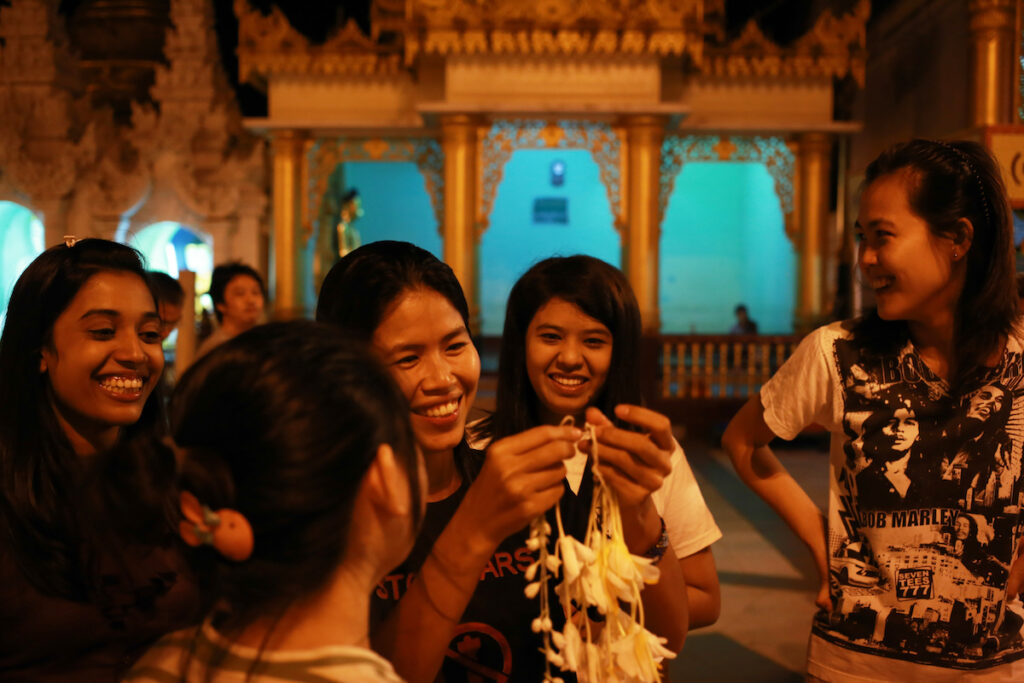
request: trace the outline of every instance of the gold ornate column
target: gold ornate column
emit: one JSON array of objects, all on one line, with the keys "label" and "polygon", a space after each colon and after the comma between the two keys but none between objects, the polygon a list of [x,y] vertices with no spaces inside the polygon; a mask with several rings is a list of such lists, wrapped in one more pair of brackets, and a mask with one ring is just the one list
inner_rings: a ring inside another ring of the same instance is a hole
[{"label": "gold ornate column", "polygon": [[972,0],[969,4],[971,53],[971,122],[977,127],[1010,123],[1013,94],[1015,23],[1015,13],[1014,0]]},{"label": "gold ornate column", "polygon": [[304,137],[296,131],[282,131],[274,134],[272,141],[273,161],[273,255],[275,281],[273,319],[289,319],[300,317],[303,313],[299,275],[303,270],[298,264],[301,215],[301,172]]},{"label": "gold ornate column", "polygon": [[476,217],[478,164],[478,124],[475,117],[463,114],[442,116],[441,120],[444,188],[444,207],[442,232],[443,250],[443,260],[451,267],[461,284],[469,306],[471,331],[475,333],[479,330],[479,308],[477,268],[478,260]]},{"label": "gold ornate column", "polygon": [[798,190],[798,269],[796,314],[795,326],[798,332],[806,332],[820,323],[829,306],[827,299],[830,234],[828,219],[829,166],[832,141],[827,133],[809,132],[800,135],[798,141],[798,170],[797,174]]},{"label": "gold ornate column", "polygon": [[623,121],[626,132],[627,166],[625,175],[626,219],[622,262],[624,271],[636,295],[642,316],[644,335],[656,335],[660,333],[659,290],[659,259],[660,219],[659,198],[661,149],[665,133],[666,118],[658,115],[635,115],[626,117]]}]

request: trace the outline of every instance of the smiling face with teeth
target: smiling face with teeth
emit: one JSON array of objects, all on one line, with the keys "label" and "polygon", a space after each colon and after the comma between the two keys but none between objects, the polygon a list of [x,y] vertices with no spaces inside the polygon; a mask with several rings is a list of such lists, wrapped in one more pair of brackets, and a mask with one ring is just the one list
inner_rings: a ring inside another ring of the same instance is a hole
[{"label": "smiling face with teeth", "polygon": [[526,335],[526,364],[527,374],[539,401],[543,422],[556,425],[565,415],[572,415],[580,422],[587,406],[591,404],[604,386],[612,361],[613,336],[607,327],[574,304],[557,297],[551,299],[538,309],[530,323]]},{"label": "smiling face with teeth", "polygon": [[88,279],[55,322],[48,342],[41,351],[40,371],[47,375],[51,397],[59,421],[72,444],[80,454],[112,446],[122,428],[139,420],[146,402],[160,377],[164,364],[161,342],[161,323],[152,294],[141,278],[130,272],[101,271]]},{"label": "smiling face with teeth", "polygon": [[480,360],[462,316],[443,294],[428,288],[408,289],[400,294],[384,315],[374,331],[372,344],[387,366],[409,403],[411,422],[417,441],[428,460],[432,457],[450,457],[454,449],[463,438],[467,415],[474,401],[480,374]]},{"label": "smiling face with teeth", "polygon": [[859,240],[859,266],[865,280],[875,293],[878,315],[885,320],[905,320],[910,324],[912,335],[916,325],[937,328],[952,325],[958,299],[963,289],[966,259],[959,260],[953,255],[956,248],[961,256],[970,247],[969,239],[958,247],[953,238],[937,234],[911,207],[909,193],[915,178],[910,172],[904,171],[881,176],[865,188],[862,194],[856,229]]}]

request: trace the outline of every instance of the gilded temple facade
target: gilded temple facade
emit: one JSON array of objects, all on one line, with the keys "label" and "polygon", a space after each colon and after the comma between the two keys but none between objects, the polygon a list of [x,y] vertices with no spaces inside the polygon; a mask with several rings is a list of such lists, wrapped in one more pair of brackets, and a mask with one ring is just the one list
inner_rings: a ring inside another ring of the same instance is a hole
[{"label": "gilded temple facade", "polygon": [[797,319],[810,325],[827,311],[837,244],[836,218],[827,208],[833,149],[860,128],[856,122],[837,119],[833,107],[835,83],[864,84],[867,0],[838,17],[827,10],[804,36],[783,48],[769,40],[752,20],[737,38],[725,40],[723,0],[544,1],[374,0],[371,7],[372,35],[364,35],[352,20],[322,44],[311,45],[276,8],[267,16],[238,0],[240,77],[267,89],[268,117],[246,120],[247,127],[268,136],[272,153],[276,307],[282,316],[301,312],[304,283],[319,276],[322,259],[305,257],[304,245],[330,230],[330,209],[322,204],[328,176],[339,163],[354,160],[413,160],[423,173],[442,236],[443,256],[461,280],[475,318],[478,311],[478,253],[505,164],[516,149],[586,148],[597,163],[622,247],[622,265],[638,296],[648,334],[659,332],[658,290],[659,236],[667,199],[682,165],[692,161],[730,160],[762,162],[772,176],[789,236],[799,257]]}]

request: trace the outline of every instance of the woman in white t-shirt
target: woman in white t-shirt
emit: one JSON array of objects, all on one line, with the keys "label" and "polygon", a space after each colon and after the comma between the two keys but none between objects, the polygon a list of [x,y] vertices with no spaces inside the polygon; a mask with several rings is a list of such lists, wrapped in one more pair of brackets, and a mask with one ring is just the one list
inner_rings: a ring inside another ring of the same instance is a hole
[{"label": "woman in white t-shirt", "polygon": [[[792,357],[730,423],[722,440],[741,478],[781,515],[810,549],[821,576],[808,655],[808,676],[825,681],[962,680],[1024,680],[1024,610],[1018,597],[1024,575],[1021,456],[1024,427],[1024,337],[1018,320],[1012,223],[1006,193],[994,158],[977,143],[916,140],[888,149],[867,167],[857,226],[860,273],[874,292],[877,308],[860,319],[821,327],[804,339]],[[774,437],[792,438],[813,422],[831,431],[829,510],[826,518],[766,446]]]},{"label": "woman in white t-shirt", "polygon": [[372,683],[400,681],[389,662],[369,649],[370,594],[384,573],[404,558],[412,546],[424,508],[425,474],[403,397],[385,369],[366,350],[334,328],[310,321],[262,325],[222,344],[198,362],[181,379],[171,404],[173,434],[181,461],[181,537],[195,549],[191,561],[208,615],[200,626],[172,633],[153,646],[126,678],[132,681],[335,681]]},{"label": "woman in white t-shirt", "polygon": [[[482,439],[498,439],[541,424],[558,424],[568,415],[580,426],[587,422],[597,425],[602,475],[619,496],[627,545],[633,553],[655,558],[663,573],[658,583],[643,590],[644,609],[650,629],[667,638],[674,649],[680,648],[687,629],[715,623],[720,609],[719,584],[710,545],[721,536],[666,416],[640,406],[642,400],[636,375],[641,335],[641,315],[630,285],[620,270],[598,259],[583,255],[547,258],[530,268],[512,288],[507,305],[499,364],[495,412],[472,430]],[[568,486],[577,497],[590,476],[587,453],[579,452],[566,462]]]}]

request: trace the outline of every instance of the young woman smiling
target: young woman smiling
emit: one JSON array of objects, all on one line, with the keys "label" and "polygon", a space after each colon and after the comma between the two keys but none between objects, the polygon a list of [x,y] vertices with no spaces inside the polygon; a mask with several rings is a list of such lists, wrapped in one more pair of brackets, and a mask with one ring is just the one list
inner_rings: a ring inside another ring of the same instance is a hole
[{"label": "young woman smiling", "polygon": [[[710,544],[722,536],[701,494],[681,448],[672,436],[669,419],[643,407],[635,373],[641,333],[640,312],[631,288],[621,271],[595,258],[581,255],[545,259],[528,270],[512,288],[507,305],[499,364],[495,414],[470,430],[485,442],[540,425],[555,424],[570,415],[578,426],[587,421],[597,426],[602,475],[619,496],[627,545],[635,555],[655,550],[662,578],[642,593],[649,629],[668,639],[668,647],[679,651],[688,628],[711,624],[717,619],[720,607],[719,586]],[[569,491],[566,502],[587,515],[592,481],[587,452],[579,451],[566,463]]]},{"label": "young woman smiling", "polygon": [[357,338],[370,343],[406,396],[413,431],[424,455],[428,478],[428,504],[423,527],[409,557],[382,581],[374,595],[372,609],[379,625],[374,632],[374,646],[393,662],[399,674],[411,681],[432,681],[443,666],[442,676],[450,680],[480,672],[478,667],[523,681],[540,680],[544,662],[529,624],[537,613],[536,603],[525,598],[526,531],[531,520],[556,504],[563,494],[564,460],[573,452],[572,443],[583,435],[579,428],[543,426],[494,442],[485,454],[470,450],[465,441],[465,423],[479,383],[480,361],[468,330],[468,306],[452,270],[425,250],[404,242],[376,242],[358,248],[339,261],[326,276],[318,302],[317,319],[338,325]]},{"label": "young woman smiling", "polygon": [[142,645],[192,616],[191,584],[182,581],[178,556],[171,548],[174,460],[157,442],[165,430],[163,400],[158,389],[163,367],[159,314],[139,255],[132,248],[105,240],[87,239],[50,248],[29,265],[14,287],[0,345],[0,624],[0,674],[24,680],[113,680]]},{"label": "young woman smiling", "polygon": [[[1012,220],[999,169],[991,155],[977,143],[916,140],[886,150],[867,167],[857,223],[860,271],[875,295],[876,308],[861,318],[818,328],[804,339],[794,354],[732,420],[722,440],[740,477],[778,513],[808,547],[821,575],[808,652],[808,674],[812,681],[1008,681],[1024,679],[1024,610],[1018,597],[1024,578],[1024,529],[1020,435],[1024,425],[1021,385],[1024,335],[1018,319]],[[766,445],[775,437],[792,438],[812,422],[831,431],[828,510],[826,518]],[[915,447],[903,471],[889,472],[872,486],[871,474],[892,468],[891,435],[903,430],[902,445]],[[967,558],[949,550],[958,534],[973,549]],[[915,445],[907,442],[924,434],[941,436]]]}]

